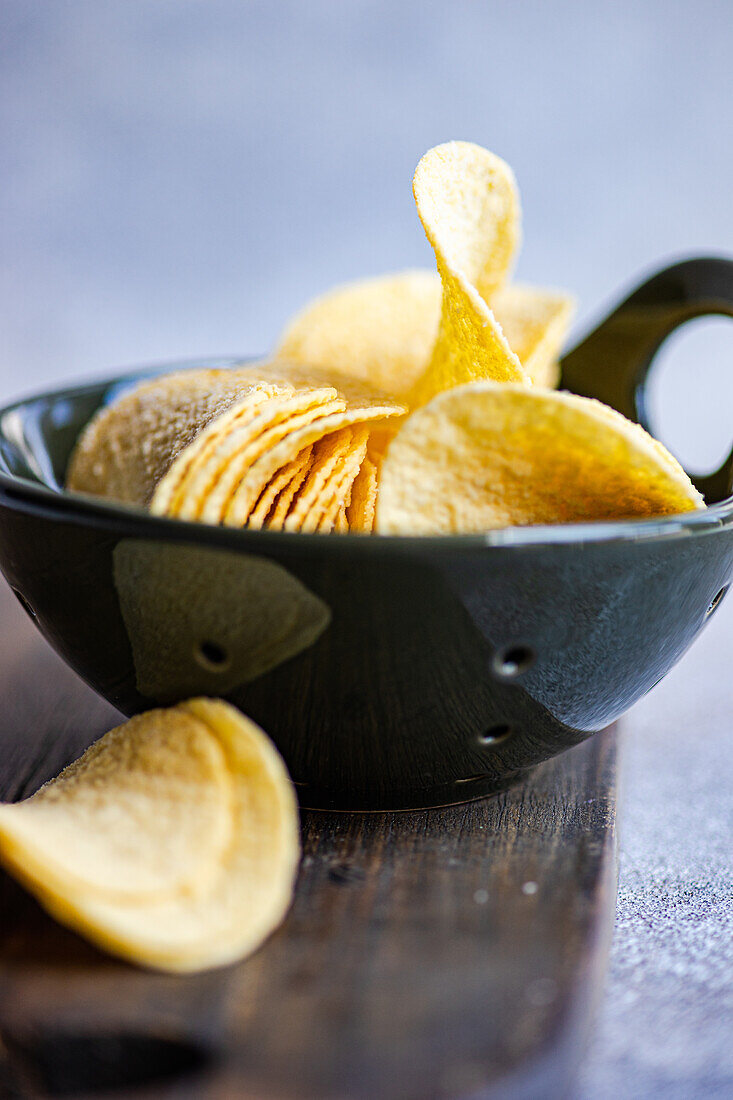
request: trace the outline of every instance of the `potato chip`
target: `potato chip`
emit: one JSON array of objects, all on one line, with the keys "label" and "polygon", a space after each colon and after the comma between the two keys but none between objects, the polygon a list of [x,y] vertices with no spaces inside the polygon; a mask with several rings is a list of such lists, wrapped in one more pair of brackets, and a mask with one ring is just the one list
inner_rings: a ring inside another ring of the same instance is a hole
[{"label": "potato chip", "polygon": [[[339,515],[343,514],[345,520],[346,508],[349,506],[354,482],[366,457],[369,434],[368,427],[354,430],[352,445],[340,464],[336,477],[324,488],[320,500],[311,512],[311,524],[317,521],[315,529],[320,533],[329,533],[335,529]],[[314,530],[313,525],[304,525],[302,530]]]},{"label": "potato chip", "polygon": [[368,381],[398,398],[405,398],[427,366],[437,334],[440,315],[441,285],[436,272],[413,270],[355,282],[338,287],[307,305],[288,325],[280,340],[277,354],[303,363],[320,364],[337,375]]},{"label": "potato chip", "polygon": [[511,347],[534,384],[546,388],[556,388],[560,377],[559,356],[575,310],[575,301],[567,293],[513,283],[497,291],[491,302],[491,308]]},{"label": "potato chip", "polygon": [[373,528],[377,496],[378,478],[378,468],[368,455],[363,462],[358,475],[352,486],[351,498],[346,509],[346,518],[349,530],[364,532],[371,532]]},{"label": "potato chip", "polygon": [[483,382],[465,385],[441,394],[408,418],[390,446],[381,469],[376,521],[377,532],[387,534],[469,533],[514,525],[550,524],[673,514],[705,506],[703,500],[675,459],[642,429],[615,411],[591,399],[518,385]]},{"label": "potato chip", "polygon": [[276,500],[284,489],[292,483],[302,472],[305,478],[310,467],[313,447],[306,447],[293,461],[288,463],[276,474],[263,491],[255,507],[249,516],[248,526],[252,528],[261,528],[266,522]]},{"label": "potato chip", "polygon": [[[213,860],[214,874],[204,890],[192,895],[172,888],[160,896],[142,898],[134,891],[118,899],[109,896],[105,884],[118,863],[129,869],[163,865],[171,836],[156,825],[159,792],[172,782],[167,773],[153,772],[139,790],[138,814],[149,828],[148,842],[131,845],[126,858],[120,856],[120,843],[113,828],[102,833],[97,845],[101,853],[108,844],[107,870],[102,871],[103,887],[78,889],[77,883],[45,873],[57,858],[52,836],[46,837],[34,861],[27,863],[19,847],[7,844],[8,824],[24,805],[4,807],[0,825],[0,854],[7,865],[53,915],[110,952],[144,965],[173,972],[188,972],[231,963],[256,949],[281,921],[290,903],[299,854],[298,806],[282,759],[262,731],[225,702],[197,698],[164,713],[179,727],[202,726],[221,751],[231,783],[231,839]],[[118,787],[136,789],[128,774],[135,753],[127,750],[127,724],[114,733],[123,751],[110,765],[105,792],[114,806]],[[195,764],[187,762],[188,740],[181,739],[177,769],[191,778],[180,787],[181,812],[195,815],[200,785],[195,779]],[[153,720],[146,714],[135,721],[144,728]],[[65,803],[71,816],[75,814],[73,797]],[[94,830],[99,806],[88,823]],[[190,829],[186,828],[187,844],[191,842]]]},{"label": "potato chip", "polygon": [[202,470],[206,469],[220,442],[235,423],[238,429],[259,417],[265,407],[270,405],[273,398],[284,398],[293,395],[293,387],[272,385],[257,380],[252,391],[209,423],[204,425],[196,437],[183,452],[178,455],[156,486],[149,505],[153,514],[175,516],[191,501],[191,485],[198,483]]},{"label": "potato chip", "polygon": [[301,486],[308,475],[313,459],[312,447],[309,447],[310,457],[308,462],[298,474],[292,479],[290,483],[281,490],[276,499],[267,520],[268,529],[278,530],[282,529],[293,502]]},{"label": "potato chip", "polygon": [[530,382],[529,378],[507,340],[487,303],[505,281],[519,237],[519,204],[512,172],[499,158],[477,146],[462,142],[451,142],[430,150],[419,162],[412,185],[420,218],[435,254],[443,291],[439,332],[427,370],[413,388],[408,403],[415,408],[443,390],[470,381],[485,378],[503,382]]},{"label": "potato chip", "polygon": [[[314,300],[291,321],[281,338],[277,353],[292,360],[325,366],[332,374],[370,382],[404,401],[428,365],[439,329],[442,289],[438,273],[424,270],[411,270],[345,284]],[[573,311],[573,300],[566,294],[534,287],[515,285],[497,290],[489,304],[512,349],[535,384],[553,386],[558,374],[557,358]]]},{"label": "potato chip", "polygon": [[[283,421],[288,408],[304,409],[324,402],[326,391],[335,403],[330,409],[323,409],[324,415],[350,403],[359,404],[384,402],[385,396],[366,383],[347,379],[333,378],[331,373],[299,363],[262,361],[252,364],[241,372],[256,380],[258,388],[267,393],[268,405],[263,409],[257,396],[252,396],[226,411],[197,438],[185,454],[180,456],[164,480],[156,488],[150,509],[155,513],[172,515],[188,519],[200,519],[203,500],[226,462],[227,454],[237,449],[245,439],[249,442],[267,426]],[[164,483],[176,477],[178,487],[172,501]],[[185,461],[186,470],[183,478],[177,478],[176,466]],[[282,398],[279,405],[271,401],[272,396]],[[287,406],[287,397],[293,398],[293,405]]]},{"label": "potato chip", "polygon": [[521,210],[515,179],[511,169],[501,158],[470,142],[452,141],[432,148],[420,160],[414,175],[413,190],[420,217],[431,245],[450,271],[459,271],[487,302],[498,289],[507,282],[515,256],[519,248],[521,232]]},{"label": "potato chip", "polygon": [[71,490],[109,497],[122,502],[148,505],[156,487],[172,464],[210,422],[261,388],[262,384],[246,371],[220,370],[186,370],[140,383],[109,406],[100,410],[83,432],[72,455],[67,475],[67,487]]},{"label": "potato chip", "polygon": [[[374,421],[380,423],[390,417],[400,415],[405,411],[403,406],[387,402],[383,404],[351,408],[315,419],[309,424],[297,428],[285,436],[274,446],[270,448],[247,470],[230,499],[222,521],[228,526],[244,526],[251,510],[264,486],[285,461],[304,447],[313,444],[334,432],[352,425]],[[206,518],[207,503],[201,518]]]},{"label": "potato chip", "polygon": [[342,534],[348,533],[349,527],[346,512],[347,505],[342,503],[338,512],[333,529],[335,533]]},{"label": "potato chip", "polygon": [[345,428],[321,439],[314,447],[314,457],[309,473],[300,490],[285,523],[285,530],[291,531],[304,530],[315,530],[320,514],[317,507],[323,493],[329,491],[340,467],[352,447],[353,434],[350,428]]},{"label": "potato chip", "polygon": [[222,749],[205,724],[191,715],[154,710],[109,732],[79,759],[30,798],[18,804],[0,806],[0,848],[9,862],[20,863],[28,875],[36,875],[49,888],[94,891],[113,899],[132,896],[139,898],[195,893],[206,885],[222,852],[231,840],[231,782]]},{"label": "potato chip", "polygon": [[[332,388],[296,392],[292,396],[273,398],[266,403],[259,414],[251,421],[240,426],[235,420],[224,435],[217,435],[218,441],[202,468],[196,471],[187,483],[185,496],[176,515],[184,519],[199,519],[211,523],[222,523],[230,499],[246,473],[259,458],[292,433],[295,428],[307,425],[325,415],[343,411],[345,403]],[[283,460],[271,472],[271,477],[287,462],[295,459],[301,448],[283,453]],[[263,480],[252,504],[253,506],[267,482]]]}]

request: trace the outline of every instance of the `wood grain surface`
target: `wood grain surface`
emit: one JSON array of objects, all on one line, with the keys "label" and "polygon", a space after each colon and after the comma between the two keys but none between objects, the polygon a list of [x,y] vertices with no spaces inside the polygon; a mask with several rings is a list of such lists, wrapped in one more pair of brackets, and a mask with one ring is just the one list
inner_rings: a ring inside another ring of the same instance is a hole
[{"label": "wood grain surface", "polygon": [[[610,730],[544,765],[507,793],[477,802],[425,812],[343,815],[308,812],[303,817],[304,856],[295,903],[284,925],[257,954],[237,967],[185,978],[144,972],[110,958],[55,923],[7,875],[0,875],[0,1097],[91,1096],[283,1100],[418,1100],[430,1098],[567,1096],[601,987],[614,908],[616,879],[615,836],[616,735]],[[0,793],[4,799],[24,798],[118,720],[118,715],[70,672],[41,639],[3,582],[0,594]]]}]

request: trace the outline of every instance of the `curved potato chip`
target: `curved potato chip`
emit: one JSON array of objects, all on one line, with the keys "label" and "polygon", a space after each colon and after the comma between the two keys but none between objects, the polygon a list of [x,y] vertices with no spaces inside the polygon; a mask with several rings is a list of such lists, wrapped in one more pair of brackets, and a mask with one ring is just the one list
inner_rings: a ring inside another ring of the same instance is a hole
[{"label": "curved potato chip", "polygon": [[305,478],[311,465],[312,447],[307,447],[291,462],[285,464],[263,491],[249,517],[248,525],[253,528],[262,528],[267,521],[276,500],[284,489],[294,481],[302,472]]},{"label": "curved potato chip", "polygon": [[451,141],[432,148],[421,158],[414,175],[413,190],[420,217],[431,245],[450,271],[459,271],[486,301],[508,280],[515,255],[521,243],[521,210],[515,178],[511,168],[497,156],[475,144],[461,141]]},{"label": "curved potato chip", "polygon": [[[326,367],[335,374],[373,383],[398,398],[405,399],[428,366],[439,328],[442,288],[437,272],[415,269],[344,284],[313,301],[296,315],[283,333],[276,353],[290,359]],[[535,384],[550,387],[558,378],[557,358],[575,305],[571,297],[561,292],[517,284],[497,290],[489,304],[510,346]]]},{"label": "curved potato chip", "polygon": [[335,521],[333,530],[337,533],[340,534],[348,533],[349,529],[348,521],[346,515],[346,507],[343,503],[337,514]]},{"label": "curved potato chip", "polygon": [[[403,406],[388,403],[381,405],[349,408],[317,419],[292,431],[253,463],[241,479],[234,493],[230,498],[222,522],[231,526],[244,526],[262,487],[291,455],[342,428],[373,421],[380,423],[391,417],[401,415],[405,410]],[[206,518],[206,505],[201,518]]]},{"label": "curved potato chip", "polygon": [[[325,489],[317,506],[314,510],[314,518],[317,522],[316,530],[320,533],[329,533],[336,528],[339,518],[342,514],[346,519],[346,510],[350,503],[354,482],[366,457],[369,434],[368,427],[354,430],[352,446],[339,466],[336,477]],[[304,525],[302,530],[311,530],[314,528]]]},{"label": "curved potato chip", "polygon": [[206,725],[192,714],[155,710],[109,732],[56,778],[22,803],[0,805],[0,853],[9,865],[22,868],[25,875],[47,888],[128,900],[197,893],[209,882],[223,851],[232,838],[232,788],[224,753]]},{"label": "curved potato chip", "polygon": [[416,408],[437,393],[460,384],[484,378],[504,382],[530,382],[529,377],[512,350],[487,303],[504,282],[519,238],[520,207],[513,175],[508,166],[497,157],[475,145],[463,142],[450,142],[430,150],[419,163],[414,176],[413,189],[418,212],[429,241],[434,250],[443,291],[439,331],[428,368],[413,389],[408,403]]},{"label": "curved potato chip", "polygon": [[267,520],[267,528],[280,531],[283,527],[293,501],[309,473],[312,462],[312,447],[308,448],[310,456],[308,461],[299,473],[281,490],[276,499]]},{"label": "curved potato chip", "polygon": [[381,469],[376,524],[378,532],[388,534],[468,533],[515,525],[551,524],[672,514],[704,507],[703,500],[677,461],[639,426],[597,401],[564,393],[484,382],[469,384],[442,394],[409,417],[389,447]]},{"label": "curved potato chip", "polygon": [[291,531],[304,530],[315,530],[319,516],[318,505],[323,493],[328,491],[342,463],[352,447],[353,434],[350,428],[345,428],[321,439],[314,447],[314,459],[307,477],[285,522],[285,530]]},{"label": "curved potato chip", "polygon": [[360,471],[352,486],[351,498],[346,509],[346,518],[349,530],[367,533],[373,530],[378,486],[378,466],[367,456],[362,464]]},{"label": "curved potato chip", "polygon": [[[322,411],[324,415],[348,404],[383,403],[386,397],[367,382],[333,376],[333,372],[297,362],[263,360],[246,366],[239,372],[256,381],[258,390],[266,393],[267,405],[263,410],[259,396],[252,396],[226,411],[194,441],[184,455],[179,456],[164,479],[156,488],[150,508],[156,514],[165,514],[187,519],[201,518],[205,498],[227,461],[226,456],[247,440],[251,443],[255,435],[261,435],[268,418],[271,425],[285,420],[284,409],[305,409],[318,404],[324,404],[326,390],[335,404]],[[166,483],[172,479],[177,487],[172,496]],[[219,522],[211,517],[213,503],[208,510],[207,522]],[[276,397],[282,399],[279,408],[269,400]],[[185,468],[182,477],[177,471],[182,462]],[[292,401],[292,406],[285,403],[288,396]]]},{"label": "curved potato chip", "polygon": [[406,397],[427,365],[437,334],[440,315],[441,285],[437,274],[431,271],[413,270],[349,283],[336,288],[310,303],[291,320],[280,340],[276,354],[306,363],[320,364],[338,374],[365,381],[372,380],[375,385],[397,397]]},{"label": "curved potato chip", "polygon": [[[333,388],[295,392],[292,396],[270,399],[254,419],[241,425],[235,420],[224,435],[217,435],[217,444],[204,464],[189,481],[186,493],[177,514],[182,519],[200,519],[205,522],[218,524],[223,520],[231,497],[247,472],[257,460],[290,435],[297,427],[307,425],[323,416],[343,410],[346,405]],[[294,460],[301,448],[287,451],[281,463],[271,471],[271,477],[288,461]],[[263,480],[252,504],[256,501],[267,482]],[[248,516],[248,512],[241,523],[242,527]]]},{"label": "curved potato chip", "polygon": [[112,498],[125,503],[148,505],[156,487],[178,456],[186,450],[204,428],[238,402],[249,397],[262,386],[249,372],[223,369],[193,369],[166,375],[140,383],[96,414],[84,430],[72,454],[66,480],[68,489]]},{"label": "curved potato chip", "polygon": [[[54,916],[112,953],[150,967],[173,972],[190,972],[231,963],[254,951],[280,923],[290,905],[300,849],[298,811],[293,788],[278,752],[260,729],[229,705],[217,700],[196,699],[172,709],[177,719],[192,717],[205,725],[222,749],[232,781],[233,837],[217,862],[217,874],[204,893],[191,897],[173,895],[141,902],[134,899],[117,903],[102,896],[53,889],[18,864],[11,868]],[[156,811],[153,793],[146,816]]]},{"label": "curved potato chip", "polygon": [[225,411],[208,424],[203,425],[195,439],[174,460],[161,480],[156,485],[149,506],[152,514],[178,516],[181,509],[191,500],[191,484],[198,485],[201,470],[206,468],[221,441],[235,423],[238,429],[260,416],[264,406],[269,407],[272,399],[293,396],[293,387],[277,386],[258,382],[252,392]]},{"label": "curved potato chip", "polygon": [[521,284],[512,284],[497,291],[491,302],[491,308],[509,343],[534,385],[546,388],[556,388],[560,377],[559,356],[575,310],[575,300],[567,293]]}]

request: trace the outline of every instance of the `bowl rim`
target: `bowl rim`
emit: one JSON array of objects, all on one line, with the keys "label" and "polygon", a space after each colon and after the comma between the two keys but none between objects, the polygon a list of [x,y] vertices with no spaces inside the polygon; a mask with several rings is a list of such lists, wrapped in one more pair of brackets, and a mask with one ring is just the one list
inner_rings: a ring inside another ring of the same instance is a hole
[{"label": "bowl rim", "polygon": [[[21,501],[31,510],[75,515],[81,521],[115,527],[115,522],[142,529],[146,537],[152,537],[155,531],[177,539],[192,536],[207,541],[223,542],[243,550],[271,548],[344,550],[371,547],[376,552],[483,550],[494,548],[529,549],[564,546],[664,540],[712,533],[733,526],[733,496],[699,510],[659,517],[501,528],[473,534],[405,535],[306,533],[233,528],[153,515],[136,505],[129,505],[50,486],[9,472],[0,454],[0,489],[13,501]],[[135,367],[57,388],[40,390],[0,406],[0,438],[4,437],[3,424],[7,416],[37,402],[55,403],[77,400],[103,390],[110,391],[142,379],[177,370],[223,368],[252,364],[262,360],[244,356],[205,356]]]}]

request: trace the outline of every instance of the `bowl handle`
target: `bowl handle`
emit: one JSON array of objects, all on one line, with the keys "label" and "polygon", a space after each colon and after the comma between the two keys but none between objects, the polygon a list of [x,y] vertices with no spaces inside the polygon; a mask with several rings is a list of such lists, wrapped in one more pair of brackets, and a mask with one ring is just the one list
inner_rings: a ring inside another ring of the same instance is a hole
[{"label": "bowl handle", "polygon": [[[649,429],[646,401],[646,382],[651,365],[662,343],[679,326],[696,317],[711,314],[733,316],[733,259],[721,257],[704,257],[686,260],[662,269],[635,290],[575,348],[562,359],[561,387],[579,395],[597,398]],[[733,449],[720,468],[713,474],[691,477],[709,504],[723,500],[733,492]]]}]

